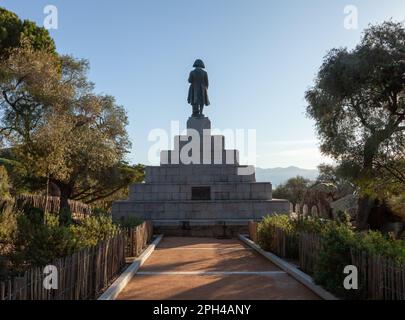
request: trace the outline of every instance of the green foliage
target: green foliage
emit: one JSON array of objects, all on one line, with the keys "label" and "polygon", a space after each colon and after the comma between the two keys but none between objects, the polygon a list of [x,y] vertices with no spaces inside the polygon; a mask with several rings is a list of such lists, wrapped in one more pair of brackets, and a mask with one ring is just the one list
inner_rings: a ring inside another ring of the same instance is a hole
[{"label": "green foliage", "polygon": [[[77,200],[88,203],[91,203],[93,207],[96,207],[105,211],[106,212],[110,212],[114,201],[124,199],[128,197],[128,186],[135,183],[140,183],[144,180],[145,172],[143,165],[129,165],[124,162],[120,162],[115,165],[99,173],[96,180],[92,181],[89,179],[87,180],[83,180],[84,185],[78,184],[73,198],[75,198],[75,194],[78,194]],[[86,192],[82,192],[83,188]]]},{"label": "green foliage", "polygon": [[6,200],[10,198],[10,192],[9,194],[10,188],[10,187],[8,175],[6,170],[5,167],[0,165],[0,201],[2,201]]},{"label": "green foliage", "polygon": [[61,208],[59,212],[59,222],[63,225],[69,225],[71,224],[73,220],[72,221],[71,210],[68,208]]},{"label": "green foliage", "polygon": [[378,25],[372,26],[365,30],[361,42],[352,50],[341,48],[331,50],[325,58],[312,88],[306,92],[307,108],[307,115],[316,121],[316,128],[321,141],[321,151],[333,157],[348,177],[355,182],[363,197],[357,217],[359,227],[365,229],[368,221],[369,211],[366,205],[369,198],[377,197],[384,199],[392,194],[404,193],[405,178],[403,174],[405,150],[404,132],[405,110],[405,79],[403,75],[405,71],[404,49],[405,45],[405,24],[389,21]]},{"label": "green foliage", "polygon": [[316,283],[321,285],[339,296],[346,296],[352,292],[346,290],[343,286],[344,278],[347,276],[342,272],[346,266],[351,264],[351,253],[350,249],[354,246],[354,231],[346,225],[334,222],[332,222],[325,225],[325,227],[322,231],[322,240],[321,249],[318,253],[315,261],[314,272],[313,276]]},{"label": "green foliage", "polygon": [[41,223],[43,213],[38,213],[30,216],[24,215],[19,216],[18,221],[18,234],[15,246],[15,251],[11,256],[15,269],[23,268],[25,265],[42,266],[52,261],[57,258],[60,258],[73,253],[76,248],[76,244],[71,232],[68,227],[60,226],[54,223]]},{"label": "green foliage", "polygon": [[69,223],[70,217],[69,212],[64,211],[69,198],[109,209],[114,200],[125,197],[129,184],[143,180],[144,171],[142,166],[130,166],[124,162],[124,157],[130,145],[126,130],[127,116],[124,108],[116,103],[114,97],[107,95],[94,93],[94,84],[88,79],[89,61],[65,55],[61,56],[56,54],[54,45],[47,30],[40,28],[30,21],[22,21],[14,14],[0,7],[0,87],[0,113],[7,115],[0,119],[0,145],[10,146],[7,157],[0,153],[0,163],[5,162],[11,169],[14,191],[29,190],[44,190],[48,182],[60,191],[61,199],[61,222]]},{"label": "green foliage", "polygon": [[[30,179],[27,175],[23,165],[20,162],[16,161],[15,157],[11,149],[0,149],[0,166],[4,166],[7,172],[8,176],[10,191],[11,194],[14,195],[32,193],[32,191],[36,189],[35,186],[35,180]],[[0,135],[0,140],[5,137]]]},{"label": "green foliage", "polygon": [[5,9],[0,7],[0,40],[1,45],[0,50],[0,54],[4,53],[7,48],[12,47],[18,46],[20,37],[21,29],[21,21],[17,15]]},{"label": "green foliage", "polygon": [[302,202],[304,198],[306,192],[310,184],[310,180],[304,178],[300,176],[290,179],[284,184],[279,185],[274,191],[272,196],[275,198],[282,199],[286,199],[295,204]]},{"label": "green foliage", "polygon": [[3,56],[7,54],[7,50],[11,48],[15,48],[21,45],[22,40],[27,39],[35,49],[41,50],[45,49],[51,52],[55,52],[55,46],[54,42],[45,28],[37,26],[34,22],[27,20],[21,21],[17,15],[5,9],[0,7],[0,56]]},{"label": "green foliage", "polygon": [[121,217],[121,219],[116,222],[122,227],[125,228],[132,228],[137,226],[143,223],[143,220],[140,219],[136,217],[131,216],[127,216],[125,217]]},{"label": "green foliage", "polygon": [[349,291],[343,288],[343,282],[346,275],[343,272],[345,266],[352,264],[351,254],[352,250],[365,252],[370,255],[383,256],[391,259],[402,266],[405,262],[405,238],[398,240],[389,235],[385,235],[380,232],[373,231],[361,232],[355,232],[350,223],[346,221],[335,221],[311,218],[292,219],[286,215],[275,215],[265,217],[258,227],[258,241],[261,247],[265,250],[273,251],[271,244],[273,237],[272,232],[274,227],[284,230],[288,236],[297,236],[301,233],[310,233],[319,235],[321,242],[320,250],[313,253],[315,258],[313,277],[317,284],[321,285],[338,296],[351,299],[361,297],[361,292]]},{"label": "green foliage", "polygon": [[[12,204],[6,203],[2,202],[4,203],[0,203],[0,248],[2,244],[5,245],[12,244],[15,238],[17,230],[17,218],[19,213],[16,211]],[[1,249],[0,254],[1,256]]]},{"label": "green foliage", "polygon": [[[95,203],[101,207],[103,199],[109,202],[103,209],[108,209],[112,201],[125,194],[130,183],[143,181],[144,166],[129,166],[123,159],[130,145],[126,130],[128,120],[124,107],[117,104],[112,96],[94,93],[94,84],[88,79],[89,61],[57,55],[53,41],[46,30],[27,20],[22,21],[14,14],[0,7],[0,112],[3,116],[0,120],[0,148],[7,144],[7,149],[0,150],[0,164],[6,167],[10,176],[14,194],[26,189],[44,191],[47,184],[59,189],[61,196],[60,216],[54,216],[28,207],[23,214],[17,215],[8,212],[0,216],[0,237],[12,242],[15,249],[12,259],[16,266],[40,265],[84,247],[95,245],[100,241],[110,237],[118,232],[118,228],[106,214],[98,214],[73,223],[70,212],[66,208],[69,199],[75,199],[88,203]],[[8,195],[10,187],[4,168],[0,165],[0,197],[4,199]]]},{"label": "green foliage", "polygon": [[347,175],[340,166],[335,166],[324,164],[318,165],[319,175],[316,181],[316,185],[320,185],[324,187],[328,192],[330,198],[334,201],[341,198],[353,193],[356,189],[350,179],[351,176],[347,177]]},{"label": "green foliage", "polygon": [[289,258],[296,258],[298,255],[298,240],[297,235],[296,221],[291,219],[288,215],[273,215],[264,217],[262,221],[258,227],[258,242],[263,249],[270,251],[276,250],[274,247],[274,242],[275,238],[273,233],[275,228],[283,230],[286,236],[286,249],[283,253],[284,257]]},{"label": "green foliage", "polygon": [[405,192],[402,193],[398,195],[391,195],[387,200],[389,208],[397,215],[400,217],[404,220],[405,220]]},{"label": "green foliage", "polygon": [[22,46],[12,50],[6,59],[0,60],[0,111],[8,116],[1,119],[0,126],[2,137],[11,147],[15,162],[19,164],[19,172],[28,180],[37,180],[44,188],[47,180],[58,187],[61,195],[61,211],[65,208],[68,199],[75,199],[89,203],[112,197],[131,183],[141,178],[143,169],[126,165],[123,160],[130,145],[126,130],[127,116],[124,108],[116,103],[113,96],[94,94],[94,85],[87,79],[88,61],[78,60],[69,56],[55,57],[50,52],[35,50],[29,43]]},{"label": "green foliage", "polygon": [[321,234],[324,229],[329,222],[329,220],[322,219],[310,217],[300,217],[300,218],[296,220],[295,227],[297,232],[303,232],[310,233]]},{"label": "green foliage", "polygon": [[400,239],[398,240],[389,235],[385,235],[379,232],[373,231],[366,232],[360,233],[356,235],[355,248],[366,251],[370,254],[375,255],[379,255],[388,257],[394,260],[396,263],[401,264],[405,263],[405,239]]},{"label": "green foliage", "polygon": [[[11,241],[15,249],[9,255],[14,267],[15,271],[22,270],[28,266],[42,266],[56,259],[69,255],[78,250],[96,245],[101,241],[111,238],[119,232],[119,227],[113,223],[111,217],[103,215],[87,216],[74,224],[66,225],[60,224],[58,215],[49,213],[45,215],[41,210],[35,209],[31,209],[21,214],[14,214],[3,219],[0,215],[0,235],[3,234]],[[7,229],[3,227],[7,225]]]},{"label": "green foliage", "polygon": [[28,40],[31,45],[32,45],[34,49],[39,50],[45,50],[52,53],[56,54],[56,49],[54,41],[51,37],[48,31],[43,27],[39,27],[33,22],[25,19],[22,23],[21,33],[20,38],[20,42],[25,40],[26,41]]},{"label": "green foliage", "polygon": [[112,237],[118,233],[119,229],[117,225],[113,223],[111,216],[101,215],[97,215],[93,216],[88,216],[81,220],[79,224],[70,226],[70,230],[76,242],[77,247],[80,248],[94,246],[101,241]]}]

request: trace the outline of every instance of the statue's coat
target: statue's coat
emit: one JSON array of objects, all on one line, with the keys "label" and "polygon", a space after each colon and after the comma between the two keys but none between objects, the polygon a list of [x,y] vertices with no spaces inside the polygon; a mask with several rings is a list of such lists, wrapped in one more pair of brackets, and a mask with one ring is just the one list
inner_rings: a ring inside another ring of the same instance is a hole
[{"label": "statue's coat", "polygon": [[188,103],[192,105],[203,105],[207,106],[210,105],[208,94],[208,87],[209,85],[207,72],[200,68],[196,68],[190,72],[188,81],[190,85],[188,96]]}]

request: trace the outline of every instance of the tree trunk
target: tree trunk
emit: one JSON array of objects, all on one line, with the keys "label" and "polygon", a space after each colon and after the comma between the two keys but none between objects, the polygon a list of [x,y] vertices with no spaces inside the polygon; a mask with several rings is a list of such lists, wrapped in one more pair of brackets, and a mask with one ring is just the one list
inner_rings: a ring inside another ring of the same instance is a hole
[{"label": "tree trunk", "polygon": [[70,223],[72,219],[70,208],[68,201],[70,198],[72,194],[72,187],[66,184],[63,184],[59,183],[58,186],[60,190],[60,200],[59,217],[59,221],[61,225],[66,225]]},{"label": "tree trunk", "polygon": [[[361,175],[363,179],[372,179],[372,173],[374,156],[378,148],[378,144],[376,143],[374,138],[370,138],[366,143],[364,148],[363,159],[363,167]],[[372,205],[371,204],[371,200],[369,195],[364,195],[359,198],[358,205],[356,222],[358,230],[364,230],[368,229],[369,225],[368,221],[370,214]]]},{"label": "tree trunk", "polygon": [[358,201],[357,219],[356,220],[357,224],[357,228],[360,230],[365,230],[369,228],[369,218],[372,206],[371,200],[369,196],[362,196]]}]

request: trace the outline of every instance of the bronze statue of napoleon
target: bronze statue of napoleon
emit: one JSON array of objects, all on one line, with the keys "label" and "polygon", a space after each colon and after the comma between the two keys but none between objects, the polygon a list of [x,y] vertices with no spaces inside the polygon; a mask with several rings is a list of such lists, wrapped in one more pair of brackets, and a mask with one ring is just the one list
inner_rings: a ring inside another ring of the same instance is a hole
[{"label": "bronze statue of napoleon", "polygon": [[207,72],[204,70],[205,66],[202,60],[197,59],[192,67],[196,68],[192,71],[190,73],[188,81],[190,84],[188,95],[188,103],[192,105],[193,109],[192,117],[203,117],[203,110],[204,106],[211,105],[208,96],[208,87],[209,85]]}]

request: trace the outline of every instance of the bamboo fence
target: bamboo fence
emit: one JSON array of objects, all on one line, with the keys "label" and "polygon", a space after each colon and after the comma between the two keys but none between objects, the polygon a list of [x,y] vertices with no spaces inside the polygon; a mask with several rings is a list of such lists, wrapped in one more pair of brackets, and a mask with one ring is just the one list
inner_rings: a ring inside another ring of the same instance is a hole
[{"label": "bamboo fence", "polygon": [[[54,197],[38,195],[19,195],[15,197],[15,204],[18,208],[31,207],[41,209],[48,212],[53,213],[58,213],[60,206],[60,197]],[[68,200],[69,207],[73,217],[77,219],[87,216],[92,214],[92,210],[90,206],[81,202],[73,200]]]},{"label": "bamboo fence", "polygon": [[57,289],[45,289],[44,282],[46,275],[43,268],[35,267],[26,271],[20,276],[14,277],[0,282],[0,300],[81,300],[96,299],[115,279],[122,271],[126,265],[126,257],[131,256],[138,256],[143,250],[152,237],[153,227],[151,222],[144,222],[144,223],[132,229],[125,229],[112,238],[101,242],[95,246],[81,250],[69,256],[56,260],[49,264],[56,267],[57,273]]},{"label": "bamboo fence", "polygon": [[[358,298],[370,300],[405,300],[405,265],[398,262],[386,256],[372,255],[364,251],[351,249],[351,264],[357,267],[359,288],[357,294]],[[298,254],[299,266],[305,273],[312,274],[315,272],[314,268],[319,251],[322,250],[322,239],[320,235],[313,233],[300,233],[298,236]],[[272,234],[272,239],[270,247],[272,252],[283,258],[287,255],[288,250],[288,246],[293,246],[294,242],[287,240],[289,235],[281,229],[273,227],[270,231]],[[250,223],[249,228],[250,239],[254,237],[257,242],[257,223]]]}]

